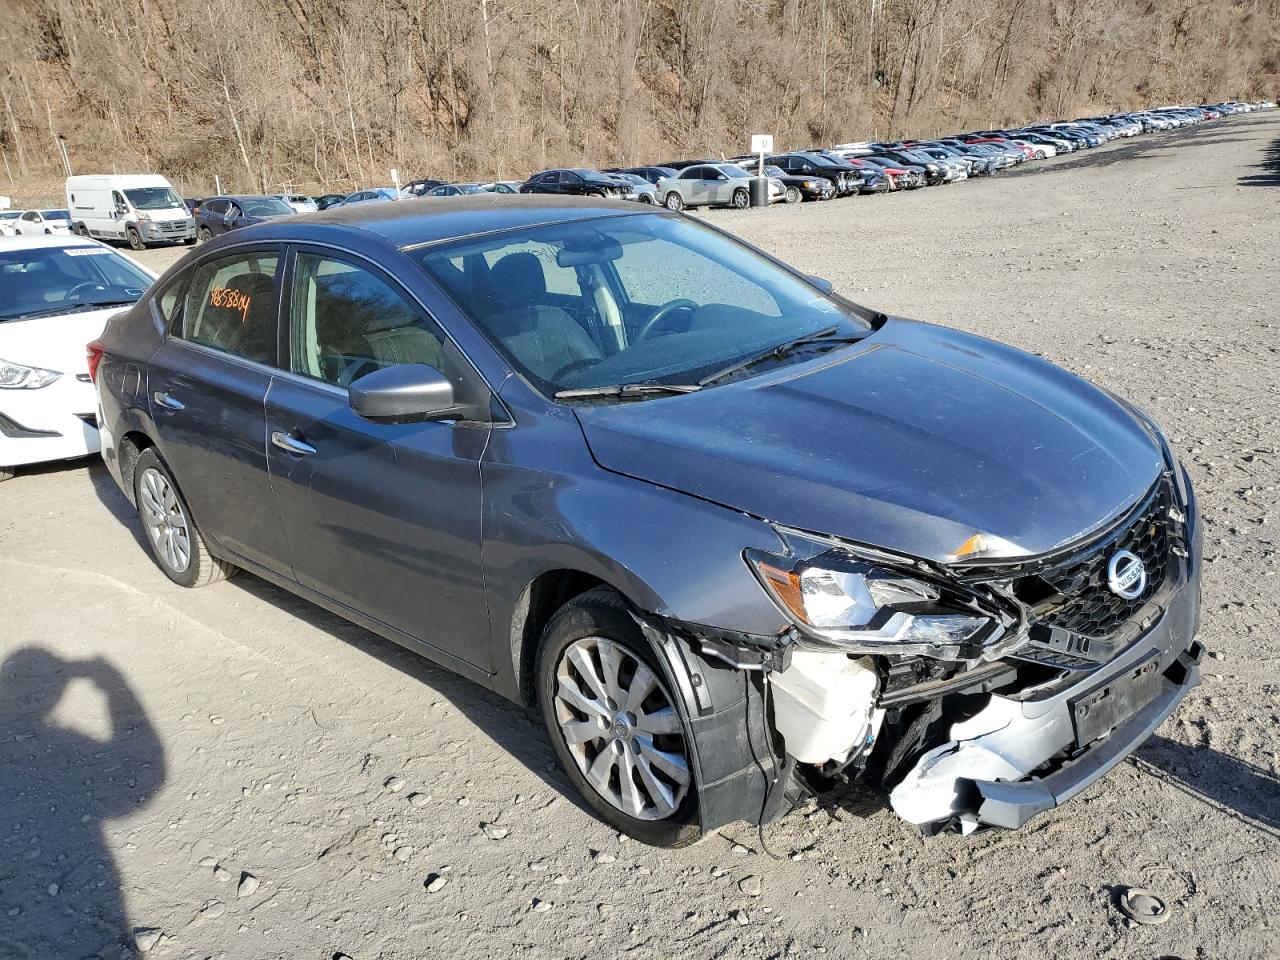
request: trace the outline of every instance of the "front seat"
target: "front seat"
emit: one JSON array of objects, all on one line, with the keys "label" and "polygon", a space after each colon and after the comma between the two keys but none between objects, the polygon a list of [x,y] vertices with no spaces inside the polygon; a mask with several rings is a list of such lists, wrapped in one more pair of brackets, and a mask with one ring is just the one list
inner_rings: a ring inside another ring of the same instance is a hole
[{"label": "front seat", "polygon": [[489,279],[492,298],[499,309],[490,318],[489,327],[514,357],[536,377],[549,381],[568,368],[589,366],[591,362],[603,359],[601,350],[581,326],[565,311],[549,304],[544,269],[540,259],[529,251],[506,254],[493,265]]}]

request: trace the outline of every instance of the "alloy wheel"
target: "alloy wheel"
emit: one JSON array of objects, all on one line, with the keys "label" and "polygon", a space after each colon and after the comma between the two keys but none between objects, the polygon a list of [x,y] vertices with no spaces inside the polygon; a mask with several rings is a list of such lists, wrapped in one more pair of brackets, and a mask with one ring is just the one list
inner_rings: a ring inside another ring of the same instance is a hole
[{"label": "alloy wheel", "polygon": [[191,533],[187,519],[172,484],[159,470],[147,469],[142,476],[139,488],[143,517],[148,535],[157,556],[175,573],[183,573],[191,561]]},{"label": "alloy wheel", "polygon": [[663,680],[623,644],[593,635],[575,641],[565,649],[556,668],[555,714],[562,738],[583,777],[604,800],[627,815],[642,820],[661,820],[677,812],[690,787],[691,777],[682,722]]}]

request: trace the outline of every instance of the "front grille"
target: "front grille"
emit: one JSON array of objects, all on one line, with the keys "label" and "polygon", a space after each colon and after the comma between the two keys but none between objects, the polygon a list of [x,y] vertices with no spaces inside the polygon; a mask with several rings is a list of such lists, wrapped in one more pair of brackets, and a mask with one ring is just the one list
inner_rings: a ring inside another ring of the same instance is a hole
[{"label": "front grille", "polygon": [[[1109,637],[1134,617],[1163,585],[1167,574],[1169,555],[1169,534],[1171,499],[1169,481],[1162,480],[1142,508],[1117,534],[1058,567],[1041,572],[1040,578],[1051,585],[1064,599],[1042,622],[1083,636],[1101,638]],[[1113,592],[1108,585],[1107,565],[1117,550],[1127,550],[1139,557],[1147,574],[1146,587],[1136,598],[1126,599]]]},{"label": "front grille", "polygon": [[[1181,516],[1175,509],[1171,480],[1164,475],[1142,501],[1120,525],[1095,542],[1063,558],[1054,561],[1010,583],[1014,594],[1032,603],[1038,625],[1064,630],[1082,637],[1101,639],[1113,637],[1161,591],[1168,575],[1172,545],[1182,537]],[[1128,600],[1112,591],[1108,583],[1108,563],[1118,550],[1128,550],[1140,558],[1148,578],[1140,595]]]}]

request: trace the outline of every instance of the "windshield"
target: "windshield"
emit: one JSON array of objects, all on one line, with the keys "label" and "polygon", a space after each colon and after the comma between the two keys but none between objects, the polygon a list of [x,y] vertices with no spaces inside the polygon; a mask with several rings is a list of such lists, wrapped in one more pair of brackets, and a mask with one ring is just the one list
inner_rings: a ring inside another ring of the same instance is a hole
[{"label": "windshield", "polygon": [[509,361],[546,395],[618,384],[657,383],[696,384],[701,377],[788,341],[835,327],[837,337],[860,336],[870,329],[869,320],[850,303],[823,295],[804,281],[723,235],[681,217],[647,214],[550,225],[431,247],[416,254],[425,268]]},{"label": "windshield", "polygon": [[245,198],[237,200],[246,216],[268,216],[290,214],[295,212],[288,204],[281,200],[274,198]]},{"label": "windshield", "polygon": [[125,196],[133,207],[138,210],[154,210],[169,209],[184,206],[180,197],[170,187],[149,187],[124,190]]},{"label": "windshield", "polygon": [[104,246],[85,246],[0,251],[0,289],[5,290],[0,302],[0,322],[15,320],[38,314],[91,309],[100,306],[131,304],[139,299],[152,279],[121,255]]},{"label": "windshield", "polygon": [[0,211],[0,220],[19,219],[24,211]]},{"label": "windshield", "polygon": [[729,164],[714,168],[726,173],[731,178],[750,178],[752,175],[742,168]]},{"label": "windshield", "polygon": [[41,210],[41,215],[44,219],[49,220],[69,219],[69,212],[66,210]]},{"label": "windshield", "polygon": [[483,188],[475,184],[462,184],[457,187],[458,191],[463,194],[478,194],[486,192]]}]

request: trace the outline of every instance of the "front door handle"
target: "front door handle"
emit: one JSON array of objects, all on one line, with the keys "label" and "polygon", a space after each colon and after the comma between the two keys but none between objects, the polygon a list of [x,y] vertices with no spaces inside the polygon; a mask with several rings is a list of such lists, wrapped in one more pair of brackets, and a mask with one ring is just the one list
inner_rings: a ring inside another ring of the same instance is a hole
[{"label": "front door handle", "polygon": [[157,404],[170,410],[179,411],[185,409],[185,404],[175,398],[166,392],[162,391],[157,391],[153,393],[153,399]]},{"label": "front door handle", "polygon": [[302,456],[314,454],[318,451],[316,447],[285,432],[277,431],[271,434],[271,442],[279,448],[293,454]]}]

